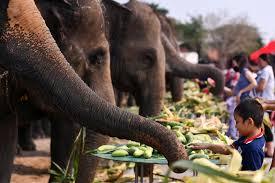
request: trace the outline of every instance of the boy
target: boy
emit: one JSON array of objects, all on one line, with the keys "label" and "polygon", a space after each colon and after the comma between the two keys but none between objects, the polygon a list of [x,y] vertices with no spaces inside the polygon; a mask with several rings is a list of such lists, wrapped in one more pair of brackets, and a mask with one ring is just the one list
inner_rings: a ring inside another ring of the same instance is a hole
[{"label": "boy", "polygon": [[[263,134],[263,127],[262,129],[264,111],[262,106],[257,100],[253,99],[245,99],[235,108],[234,112],[234,116],[236,123],[236,127],[241,137],[230,146],[238,150],[242,157],[242,170],[250,170],[254,171],[260,169],[262,165],[264,157],[264,153],[263,149],[265,144],[265,140]],[[191,147],[193,149],[209,149],[215,153],[226,154],[230,154],[229,146],[224,145],[204,144],[192,144]]]}]

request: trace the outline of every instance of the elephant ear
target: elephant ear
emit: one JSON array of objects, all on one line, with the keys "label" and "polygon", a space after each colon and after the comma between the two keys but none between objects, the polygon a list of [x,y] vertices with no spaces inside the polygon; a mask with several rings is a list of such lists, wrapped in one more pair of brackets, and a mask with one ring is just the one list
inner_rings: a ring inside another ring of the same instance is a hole
[{"label": "elephant ear", "polygon": [[103,12],[105,19],[106,34],[107,38],[111,43],[112,45],[116,45],[115,42],[123,36],[122,34],[126,31],[123,30],[127,27],[127,24],[128,20],[132,13],[132,11],[130,9],[123,5],[119,3],[112,0],[102,0],[102,6]]},{"label": "elephant ear", "polygon": [[66,31],[68,27],[73,27],[74,25],[75,20],[80,16],[79,9],[79,5],[77,0],[76,1],[66,0],[36,0],[36,3],[46,23],[50,30],[52,35],[58,44],[58,45],[62,51],[63,44],[62,46],[61,43],[65,43],[66,41]]}]

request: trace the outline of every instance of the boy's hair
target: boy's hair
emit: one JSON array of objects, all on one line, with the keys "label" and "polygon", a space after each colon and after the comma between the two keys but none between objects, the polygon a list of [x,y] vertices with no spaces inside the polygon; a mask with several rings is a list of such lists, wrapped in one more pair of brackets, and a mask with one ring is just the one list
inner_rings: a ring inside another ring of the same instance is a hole
[{"label": "boy's hair", "polygon": [[262,105],[255,99],[246,99],[244,100],[238,104],[234,111],[234,114],[238,114],[244,121],[248,119],[248,118],[252,118],[256,127],[260,128],[262,125],[263,121],[264,111]]}]

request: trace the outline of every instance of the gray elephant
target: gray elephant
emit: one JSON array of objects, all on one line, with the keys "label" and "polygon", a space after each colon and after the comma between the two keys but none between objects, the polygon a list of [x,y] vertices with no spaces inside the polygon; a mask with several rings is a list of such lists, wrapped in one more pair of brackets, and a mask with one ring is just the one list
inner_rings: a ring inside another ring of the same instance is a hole
[{"label": "gray elephant", "polygon": [[[196,75],[196,67],[191,68],[188,63],[177,59],[169,59],[174,57],[168,52],[166,56],[166,51],[171,51],[167,49],[164,50],[161,36],[162,32],[161,24],[158,17],[150,7],[146,4],[135,0],[130,0],[124,7],[119,6],[114,2],[110,0],[103,0],[107,25],[107,34],[111,47],[110,51],[111,57],[111,69],[112,79],[114,87],[120,91],[129,92],[134,95],[137,104],[140,108],[138,113],[143,116],[151,116],[158,115],[161,110],[163,102],[165,90],[165,74],[170,73],[174,76],[189,78],[196,78],[203,75],[208,76],[208,71],[209,67],[199,70],[201,75]],[[216,76],[220,76],[222,73],[215,69],[215,74],[214,78],[217,82],[217,91],[221,93],[223,86],[223,79],[216,79]],[[147,170],[145,174],[149,174]],[[171,58],[165,58],[169,56]]]},{"label": "gray elephant", "polygon": [[120,6],[116,6],[115,2],[107,0],[103,0],[105,11],[105,15],[108,23],[107,28],[108,37],[111,47],[111,71],[113,84],[118,90],[132,93],[140,107],[140,115],[147,116],[157,115],[160,111],[162,106],[165,88],[165,56],[160,37],[160,24],[156,16],[152,14],[152,10],[144,4],[133,0],[126,4],[124,9]]},{"label": "gray elephant", "polygon": [[159,18],[150,7],[146,4],[135,0],[131,0],[125,4],[125,8],[116,7],[114,2],[109,0],[103,0],[105,7],[105,15],[107,19],[108,26],[107,26],[110,44],[111,46],[111,65],[112,79],[114,87],[121,91],[129,92],[134,95],[137,103],[140,107],[140,114],[145,116],[158,115],[162,106],[165,89],[165,74],[170,74],[174,77],[191,78],[211,77],[217,82],[213,92],[217,95],[223,91],[224,81],[221,72],[214,68],[197,65],[192,67],[187,63],[176,57],[166,49],[165,51],[163,48],[163,43],[160,41],[162,32],[167,32],[161,22]]},{"label": "gray elephant", "polygon": [[[89,129],[101,134],[139,141],[155,148],[165,156],[168,160],[171,163],[179,159],[186,159],[187,155],[182,144],[177,139],[175,135],[162,126],[139,116],[123,111],[100,98],[89,88],[73,70],[61,53],[45,24],[40,14],[32,0],[2,0],[0,4],[0,58],[0,66],[9,72],[8,81],[14,78],[24,87],[30,99],[32,105],[49,114],[59,111],[59,114],[78,122]],[[0,167],[0,182],[4,183],[9,182],[15,150],[17,134],[17,127],[16,121],[10,119],[17,115],[18,110],[14,104],[13,95],[7,97],[4,93],[1,105],[6,107],[4,115],[1,115],[0,140],[0,160],[3,166]]]},{"label": "gray elephant", "polygon": [[[170,90],[172,98],[173,101],[176,102],[181,100],[183,95],[183,82],[184,82],[182,78],[174,76],[174,74],[170,72],[166,72],[166,89]],[[157,10],[153,9],[156,14],[158,17],[161,24],[162,33],[164,33],[168,38],[171,43],[179,53],[179,47],[175,35],[174,37],[174,32],[172,28],[172,26],[168,18],[160,13],[161,12],[157,12]],[[166,56],[170,55],[168,54],[170,53],[166,53]],[[169,59],[170,58],[165,58],[167,63],[167,59]]]},{"label": "gray elephant", "polygon": [[[86,84],[96,93],[105,100],[114,105],[114,96],[110,72],[110,66],[109,45],[106,39],[105,35],[104,20],[101,7],[99,1],[93,0],[50,1],[46,0],[36,0],[37,4],[44,19],[58,45],[66,59]],[[52,161],[59,165],[60,167],[65,168],[67,164],[70,153],[76,133],[80,129],[73,121],[68,124],[68,120],[66,116],[61,116],[57,113],[53,113],[51,116],[51,120],[56,122],[52,124],[51,143],[51,155]],[[89,182],[93,179],[98,162],[98,158],[96,158],[83,154],[80,159],[79,173],[77,180],[80,182]],[[85,151],[88,149],[94,149],[108,142],[108,137],[104,136],[93,131],[88,130],[85,142]],[[52,164],[51,169],[57,168]],[[54,178],[51,176],[50,181]]]},{"label": "gray elephant", "polygon": [[[224,77],[221,71],[218,69],[208,65],[203,65],[199,64],[195,65],[192,65],[182,59],[178,56],[179,48],[175,37],[172,28],[172,26],[167,17],[155,11],[161,23],[162,32],[174,48],[172,53],[170,49],[165,48],[166,60],[166,82],[169,83],[171,91],[173,101],[177,102],[177,101],[181,100],[183,91],[183,82],[180,78],[187,78],[191,79],[195,78],[204,79],[208,77],[213,79],[216,83],[216,87],[212,88],[211,91],[214,95],[220,95],[223,90],[224,82]],[[162,43],[165,44],[167,43]]]}]

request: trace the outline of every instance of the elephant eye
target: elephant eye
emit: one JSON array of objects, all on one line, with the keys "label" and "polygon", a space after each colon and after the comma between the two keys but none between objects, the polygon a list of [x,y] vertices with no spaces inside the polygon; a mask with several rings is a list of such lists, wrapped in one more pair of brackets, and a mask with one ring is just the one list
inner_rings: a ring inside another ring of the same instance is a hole
[{"label": "elephant eye", "polygon": [[154,64],[156,59],[154,58],[156,58],[155,53],[154,51],[146,51],[148,52],[144,53],[142,60],[142,62],[144,66],[144,67],[149,68],[151,68]]},{"label": "elephant eye", "polygon": [[95,51],[90,53],[88,56],[89,62],[94,65],[100,65],[104,63],[105,58],[105,54],[104,50],[100,49],[99,49]]}]

